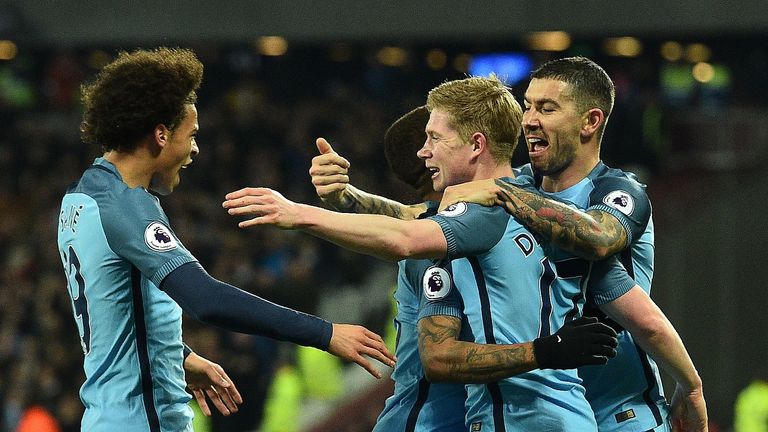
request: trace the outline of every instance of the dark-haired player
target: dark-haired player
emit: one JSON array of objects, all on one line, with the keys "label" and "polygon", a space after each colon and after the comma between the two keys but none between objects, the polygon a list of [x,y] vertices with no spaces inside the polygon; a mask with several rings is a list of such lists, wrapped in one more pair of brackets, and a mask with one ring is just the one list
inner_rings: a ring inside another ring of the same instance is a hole
[{"label": "dark-haired player", "polygon": [[[361,354],[366,354],[389,365],[393,363],[380,337],[362,327],[334,324],[269,302],[211,277],[179,240],[154,193],[168,195],[178,186],[180,171],[189,166],[199,151],[196,139],[198,124],[194,95],[202,80],[203,66],[190,50],[163,48],[120,53],[116,60],[104,67],[93,82],[82,87],[85,110],[81,128],[85,142],[100,145],[104,152],[67,191],[62,200],[58,231],[58,247],[63,262],[84,355],[85,382],[79,392],[85,408],[81,429],[89,431],[192,431],[192,416],[184,369],[190,357],[181,339],[182,310],[198,320],[234,331],[264,335],[322,349],[362,365],[373,374],[379,375]],[[207,387],[189,383],[193,390],[203,391],[234,408],[240,397],[226,392],[231,388],[212,379]]]}]

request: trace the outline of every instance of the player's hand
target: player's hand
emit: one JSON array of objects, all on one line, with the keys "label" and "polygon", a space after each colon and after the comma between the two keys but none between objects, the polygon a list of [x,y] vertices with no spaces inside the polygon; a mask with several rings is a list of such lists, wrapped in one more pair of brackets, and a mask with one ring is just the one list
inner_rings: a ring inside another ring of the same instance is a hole
[{"label": "player's hand", "polygon": [[192,392],[200,408],[206,416],[211,416],[212,412],[208,405],[206,397],[211,400],[218,411],[225,416],[238,412],[238,404],[242,404],[243,400],[238,390],[221,366],[206,359],[193,352],[186,357],[184,365],[187,386]]},{"label": "player's hand", "polygon": [[700,387],[691,391],[686,391],[678,384],[673,395],[671,404],[672,410],[672,428],[673,432],[687,432],[691,431],[700,432],[708,432],[708,420],[705,401],[703,395],[703,391]]},{"label": "player's hand", "polygon": [[388,366],[393,367],[396,359],[394,355],[388,351],[383,340],[378,334],[374,333],[362,326],[345,324],[338,324],[334,323],[332,337],[329,345],[328,352],[339,357],[356,363],[362,367],[375,377],[379,379],[382,377],[380,372],[374,368],[370,362],[362,355],[366,355]]},{"label": "player's hand", "polygon": [[316,143],[317,148],[320,154],[312,159],[312,164],[309,170],[310,175],[317,194],[322,201],[338,210],[342,210],[346,208],[345,204],[347,204],[346,193],[349,182],[348,171],[350,165],[349,161],[338,155],[324,138],[317,138]]},{"label": "player's hand", "polygon": [[569,369],[587,365],[598,365],[607,363],[609,358],[615,357],[616,353],[615,349],[618,344],[616,332],[610,327],[598,322],[597,318],[589,317],[582,317],[567,323],[553,335],[539,338],[534,340],[534,351],[539,368],[546,369]]},{"label": "player's hand", "polygon": [[484,180],[478,180],[447,187],[444,191],[442,200],[439,207],[439,211],[443,211],[449,206],[458,202],[470,202],[479,204],[485,206],[492,206],[500,203],[497,197],[500,187],[496,185],[495,179],[486,179]]},{"label": "player's hand", "polygon": [[299,205],[285,198],[278,192],[268,188],[244,188],[226,195],[222,205],[230,215],[239,216],[254,217],[238,223],[239,228],[245,228],[258,225],[273,225],[285,229],[291,229],[295,227],[300,217]]}]

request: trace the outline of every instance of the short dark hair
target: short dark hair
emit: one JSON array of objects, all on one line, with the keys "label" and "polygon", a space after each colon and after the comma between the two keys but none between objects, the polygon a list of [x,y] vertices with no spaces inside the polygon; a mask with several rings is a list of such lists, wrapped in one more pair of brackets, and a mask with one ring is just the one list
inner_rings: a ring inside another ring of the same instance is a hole
[{"label": "short dark hair", "polygon": [[604,112],[605,120],[600,131],[601,136],[613,107],[615,98],[615,88],[611,79],[602,67],[586,57],[579,56],[559,59],[546,62],[532,72],[531,79],[552,79],[567,83],[570,87],[572,96],[580,111],[584,112],[592,108],[598,108]]},{"label": "short dark hair", "polygon": [[384,137],[384,148],[385,156],[391,170],[397,178],[422,193],[426,187],[432,188],[431,177],[424,163],[416,154],[426,141],[425,128],[430,116],[427,106],[420,106],[403,115],[392,124],[387,130]]},{"label": "short dark hair", "polygon": [[202,82],[203,66],[192,50],[162,47],[151,50],[138,50],[131,52],[119,52],[118,57],[99,72],[93,82],[81,86],[84,113],[80,128],[82,138],[86,143],[101,145],[103,150],[132,151],[141,138],[152,132],[153,128],[161,124],[172,130],[184,119],[185,105],[195,103],[197,90]]}]

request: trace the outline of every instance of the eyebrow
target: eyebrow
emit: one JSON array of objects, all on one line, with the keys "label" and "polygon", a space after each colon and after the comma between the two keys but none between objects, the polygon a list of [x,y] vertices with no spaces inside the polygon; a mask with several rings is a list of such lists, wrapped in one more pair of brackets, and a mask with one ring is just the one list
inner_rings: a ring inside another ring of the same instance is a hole
[{"label": "eyebrow", "polygon": [[[550,98],[543,98],[535,101],[536,104],[541,105],[548,103],[550,103],[558,107],[561,105],[555,100]],[[526,95],[524,98],[524,102],[531,104],[532,103],[529,98]]]}]

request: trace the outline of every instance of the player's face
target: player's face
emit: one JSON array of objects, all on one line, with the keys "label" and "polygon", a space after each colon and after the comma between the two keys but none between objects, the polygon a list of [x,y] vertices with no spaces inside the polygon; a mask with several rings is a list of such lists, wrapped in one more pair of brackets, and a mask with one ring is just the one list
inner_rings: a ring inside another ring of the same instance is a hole
[{"label": "player's face", "polygon": [[196,108],[192,103],[185,106],[185,116],[181,122],[170,134],[165,145],[161,151],[160,168],[153,177],[150,186],[152,190],[163,195],[170,194],[180,182],[180,171],[190,165],[194,156],[200,152],[196,142],[196,135],[199,128],[198,123],[198,116]]},{"label": "player's face", "polygon": [[440,110],[436,109],[430,113],[430,117],[425,129],[427,137],[423,146],[416,154],[425,161],[425,165],[430,172],[434,190],[441,193],[446,187],[472,180],[471,175],[468,169],[472,148],[470,144],[462,140],[457,131],[451,125],[450,115]]},{"label": "player's face", "polygon": [[566,83],[558,80],[548,79],[532,79],[525,94],[525,107],[522,124],[532,166],[538,172],[544,175],[555,175],[560,173],[573,163],[580,148],[580,132],[583,120],[585,116],[579,113],[575,102],[570,96],[570,86]]}]

